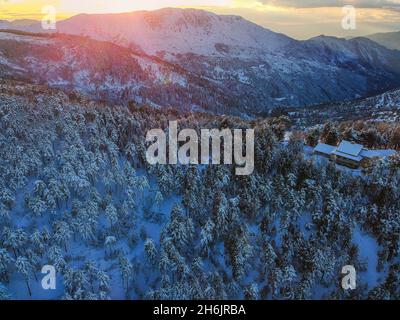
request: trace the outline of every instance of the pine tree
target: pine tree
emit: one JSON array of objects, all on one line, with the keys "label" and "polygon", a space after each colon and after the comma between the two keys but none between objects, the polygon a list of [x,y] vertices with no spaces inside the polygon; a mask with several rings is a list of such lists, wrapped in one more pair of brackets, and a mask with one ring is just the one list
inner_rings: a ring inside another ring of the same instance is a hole
[{"label": "pine tree", "polygon": [[110,290],[110,277],[104,271],[100,270],[99,269],[96,276],[99,282],[99,288],[100,292],[108,293]]},{"label": "pine tree", "polygon": [[55,268],[61,272],[65,271],[67,264],[63,256],[62,251],[58,246],[53,246],[49,248],[49,251],[48,256]]},{"label": "pine tree", "polygon": [[38,229],[34,229],[36,230],[30,235],[29,240],[32,244],[35,251],[39,253],[41,256],[44,252],[45,248],[46,245],[44,241],[43,236]]},{"label": "pine tree", "polygon": [[31,264],[34,277],[37,283],[38,279],[36,273],[36,271],[40,270],[41,265],[39,256],[31,249],[27,249],[25,253],[26,257]]},{"label": "pine tree", "polygon": [[86,273],[82,270],[74,270],[68,267],[63,274],[64,284],[66,292],[68,298],[76,300],[84,300],[87,296],[87,292],[86,287],[89,283]]},{"label": "pine tree", "polygon": [[130,280],[133,272],[133,268],[132,264],[128,261],[128,259],[121,254],[119,258],[119,266],[121,273],[123,286],[126,292],[126,295],[128,295],[129,285]]},{"label": "pine tree", "polygon": [[72,232],[70,228],[68,223],[64,221],[59,221],[55,223],[54,224],[53,228],[54,232],[54,238],[57,243],[62,246],[64,246],[65,251],[69,251],[67,249],[67,244],[70,239],[72,235]]},{"label": "pine tree", "polygon": [[269,271],[273,269],[274,268],[276,263],[277,255],[274,250],[272,246],[269,241],[267,241],[264,246],[263,255],[264,260],[263,261],[264,269],[264,273],[268,276]]},{"label": "pine tree", "polygon": [[9,219],[10,215],[10,210],[2,203],[0,203],[0,222],[1,220],[5,220]]},{"label": "pine tree", "polygon": [[0,284],[0,301],[9,300],[11,300],[11,295],[6,287],[1,283]]},{"label": "pine tree", "polygon": [[181,206],[176,205],[172,210],[169,224],[166,227],[163,233],[169,236],[172,240],[175,246],[182,248],[188,245],[190,241],[194,235],[194,225],[192,219],[188,217],[184,217],[183,215]]},{"label": "pine tree", "polygon": [[4,240],[3,242],[6,247],[11,249],[13,251],[15,259],[17,258],[17,254],[19,254],[21,249],[25,243],[27,239],[27,236],[25,232],[21,229],[15,229],[15,230],[5,227],[3,230],[3,234]]},{"label": "pine tree", "polygon": [[29,205],[30,208],[36,216],[40,216],[48,209],[46,204],[45,201],[44,201],[38,197],[35,197],[31,199],[30,198]]},{"label": "pine tree", "polygon": [[86,212],[81,212],[78,217],[76,221],[77,229],[80,234],[84,240],[84,241],[88,241],[93,240],[95,236],[94,233],[94,227],[96,223],[96,220]]},{"label": "pine tree", "polygon": [[30,296],[32,296],[31,287],[30,289],[29,283],[30,273],[34,271],[34,269],[32,265],[28,259],[24,257],[21,256],[16,259],[15,265],[18,271],[18,272],[22,274],[25,280],[27,287],[29,295]]},{"label": "pine tree", "polygon": [[246,300],[257,300],[259,296],[259,291],[257,285],[254,283],[252,283],[245,288],[244,292],[244,296]]},{"label": "pine tree", "polygon": [[118,215],[117,210],[112,203],[111,203],[107,205],[105,212],[108,219],[111,227],[115,225],[118,221]]},{"label": "pine tree", "polygon": [[229,229],[228,220],[228,203],[224,193],[220,192],[216,195],[214,202],[212,214],[214,223],[217,231],[221,236],[224,236],[226,231]]},{"label": "pine tree", "polygon": [[209,255],[209,251],[212,243],[214,239],[214,235],[215,225],[211,219],[208,219],[205,225],[201,230],[200,235],[200,245],[201,251],[204,255],[208,257]]},{"label": "pine tree", "polygon": [[201,206],[199,205],[201,193],[199,189],[199,183],[200,177],[196,166],[190,166],[186,172],[183,183],[183,202],[185,207],[189,209],[189,212],[193,211],[198,214]]},{"label": "pine tree", "polygon": [[149,261],[152,265],[155,265],[157,262],[157,250],[154,243],[153,239],[147,238],[144,245],[146,254]]},{"label": "pine tree", "polygon": [[137,186],[140,192],[141,192],[141,196],[140,196],[144,204],[145,200],[145,193],[146,189],[149,189],[150,187],[149,183],[146,177],[144,176],[139,176],[138,179]]},{"label": "pine tree", "polygon": [[246,273],[247,265],[248,267],[249,260],[253,253],[253,248],[250,244],[246,235],[244,234],[238,238],[237,236],[235,237],[231,236],[229,240],[227,241],[226,246],[228,251],[232,266],[232,270],[235,281],[236,280],[242,279]]},{"label": "pine tree", "polygon": [[164,199],[161,192],[157,191],[157,192],[155,196],[155,204],[156,206],[158,211],[160,211],[160,205]]},{"label": "pine tree", "polygon": [[15,201],[15,196],[14,196],[12,191],[7,187],[5,186],[1,186],[0,191],[0,204],[3,204],[6,208],[10,208],[14,205]]},{"label": "pine tree", "polygon": [[0,279],[2,279],[6,281],[8,280],[8,269],[9,265],[13,262],[13,260],[5,249],[1,248],[0,249]]},{"label": "pine tree", "polygon": [[94,288],[94,282],[98,275],[100,270],[98,269],[93,261],[88,261],[90,262],[86,262],[85,266],[85,270],[87,278],[88,278],[88,282],[90,285],[92,293],[95,293]]},{"label": "pine tree", "polygon": [[165,251],[161,251],[160,257],[159,268],[162,273],[165,273],[169,271],[170,270],[171,262],[169,258],[168,259],[168,255]]},{"label": "pine tree", "polygon": [[109,248],[109,255],[111,256],[113,253],[115,246],[117,242],[117,239],[113,236],[107,236],[105,240],[105,246]]}]

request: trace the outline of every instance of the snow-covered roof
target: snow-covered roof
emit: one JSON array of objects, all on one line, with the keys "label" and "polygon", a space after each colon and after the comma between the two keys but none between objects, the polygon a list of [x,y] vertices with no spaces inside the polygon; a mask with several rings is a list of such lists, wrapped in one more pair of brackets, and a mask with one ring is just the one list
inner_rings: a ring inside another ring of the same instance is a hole
[{"label": "snow-covered roof", "polygon": [[348,141],[343,140],[339,145],[336,150],[339,153],[343,153],[355,157],[359,156],[363,148],[363,146],[359,144],[354,144]]},{"label": "snow-covered roof", "polygon": [[320,143],[314,148],[314,152],[323,153],[321,154],[331,155],[331,154],[345,158],[355,161],[360,161],[364,158],[382,158],[390,156],[396,153],[396,151],[391,149],[385,150],[369,150],[365,149],[362,145],[358,144],[354,144],[345,140],[340,143],[338,147],[337,147],[322,143]]},{"label": "snow-covered roof", "polygon": [[397,153],[395,152],[397,151],[389,149],[385,150],[371,150],[363,149],[360,154],[362,157],[373,158],[377,157],[380,158],[388,157]]},{"label": "snow-covered roof", "polygon": [[322,143],[318,143],[318,145],[314,148],[314,152],[317,152],[329,155],[333,152],[336,148],[337,147],[326,144]]},{"label": "snow-covered roof", "polygon": [[337,150],[336,149],[333,153],[334,155],[349,159],[355,161],[360,161],[364,158],[363,157],[359,155],[353,156],[355,155],[351,155],[347,153],[341,152]]}]

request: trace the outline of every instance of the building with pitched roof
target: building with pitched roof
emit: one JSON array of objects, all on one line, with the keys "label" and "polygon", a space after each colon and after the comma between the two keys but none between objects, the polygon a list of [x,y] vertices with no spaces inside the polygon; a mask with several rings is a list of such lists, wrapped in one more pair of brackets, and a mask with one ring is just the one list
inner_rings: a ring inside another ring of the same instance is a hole
[{"label": "building with pitched roof", "polygon": [[377,158],[381,158],[391,156],[397,152],[394,150],[369,150],[363,147],[363,145],[357,144],[352,143],[344,140],[337,147],[322,143],[319,143],[314,149],[314,154],[326,157],[338,164],[346,166],[355,169],[365,165],[370,161]]}]

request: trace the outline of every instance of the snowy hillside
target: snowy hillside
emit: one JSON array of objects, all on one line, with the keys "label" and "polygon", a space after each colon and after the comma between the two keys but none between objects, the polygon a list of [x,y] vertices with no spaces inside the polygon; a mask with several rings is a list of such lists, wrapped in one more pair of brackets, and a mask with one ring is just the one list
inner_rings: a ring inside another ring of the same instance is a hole
[{"label": "snowy hillside", "polygon": [[[398,159],[390,159],[376,165],[367,176],[351,175],[332,166],[317,163],[305,156],[301,142],[291,138],[286,144],[279,143],[287,126],[286,118],[275,118],[249,122],[228,116],[220,117],[207,114],[185,113],[178,114],[172,110],[159,111],[149,108],[110,106],[67,95],[59,90],[12,81],[0,80],[0,277],[0,299],[219,299],[399,299],[399,224]],[[146,132],[151,128],[164,128],[169,119],[177,119],[182,127],[198,129],[210,126],[238,128],[255,127],[255,174],[238,178],[230,166],[150,166],[144,159]],[[344,265],[354,265],[357,271],[357,289],[350,291],[342,290],[339,276]],[[42,266],[49,264],[56,268],[56,290],[44,290],[40,284]]]},{"label": "snowy hillside", "polygon": [[[147,104],[157,107],[174,107],[180,109],[204,110],[221,113],[241,115],[252,115],[267,111],[276,106],[302,106],[324,102],[348,100],[400,86],[400,71],[397,70],[396,63],[400,53],[386,49],[370,42],[355,40],[349,41],[337,39],[341,46],[337,50],[318,41],[292,43],[275,52],[251,55],[246,58],[234,56],[235,49],[224,47],[218,47],[224,55],[208,56],[189,54],[169,54],[162,58],[149,56],[133,48],[122,47],[108,42],[97,41],[77,36],[56,35],[46,36],[0,32],[0,72],[3,77],[25,79],[71,90],[77,90],[93,98],[126,104],[130,101]],[[349,51],[343,50],[342,46],[347,46]]]},{"label": "snowy hillside", "polygon": [[59,87],[69,90],[75,90],[96,99],[126,104],[131,101],[141,104],[146,104],[156,107],[174,107],[180,109],[206,109],[210,111],[223,110],[231,105],[220,89],[209,82],[176,66],[134,51],[106,42],[101,42],[73,36],[58,36],[52,37],[37,35],[29,35],[0,32],[0,76],[4,77],[28,80],[35,83],[45,83],[53,87]]}]

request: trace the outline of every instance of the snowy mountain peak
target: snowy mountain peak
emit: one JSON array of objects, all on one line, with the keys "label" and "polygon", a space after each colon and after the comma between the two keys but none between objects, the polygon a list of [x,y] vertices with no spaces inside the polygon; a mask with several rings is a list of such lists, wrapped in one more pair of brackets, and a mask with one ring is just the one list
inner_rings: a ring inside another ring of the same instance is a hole
[{"label": "snowy mountain peak", "polygon": [[235,52],[254,50],[265,52],[270,52],[287,45],[295,40],[281,34],[278,34],[237,16],[227,15],[220,15],[202,10],[192,9],[185,9],[167,8],[154,11],[141,11],[118,14],[111,14],[79,15],[60,22],[57,26],[57,32],[88,36],[98,40],[111,41],[120,45],[139,48],[148,54],[154,55],[164,52],[175,54],[193,53],[200,55],[222,55],[217,47],[222,45],[226,48],[235,48]]}]

